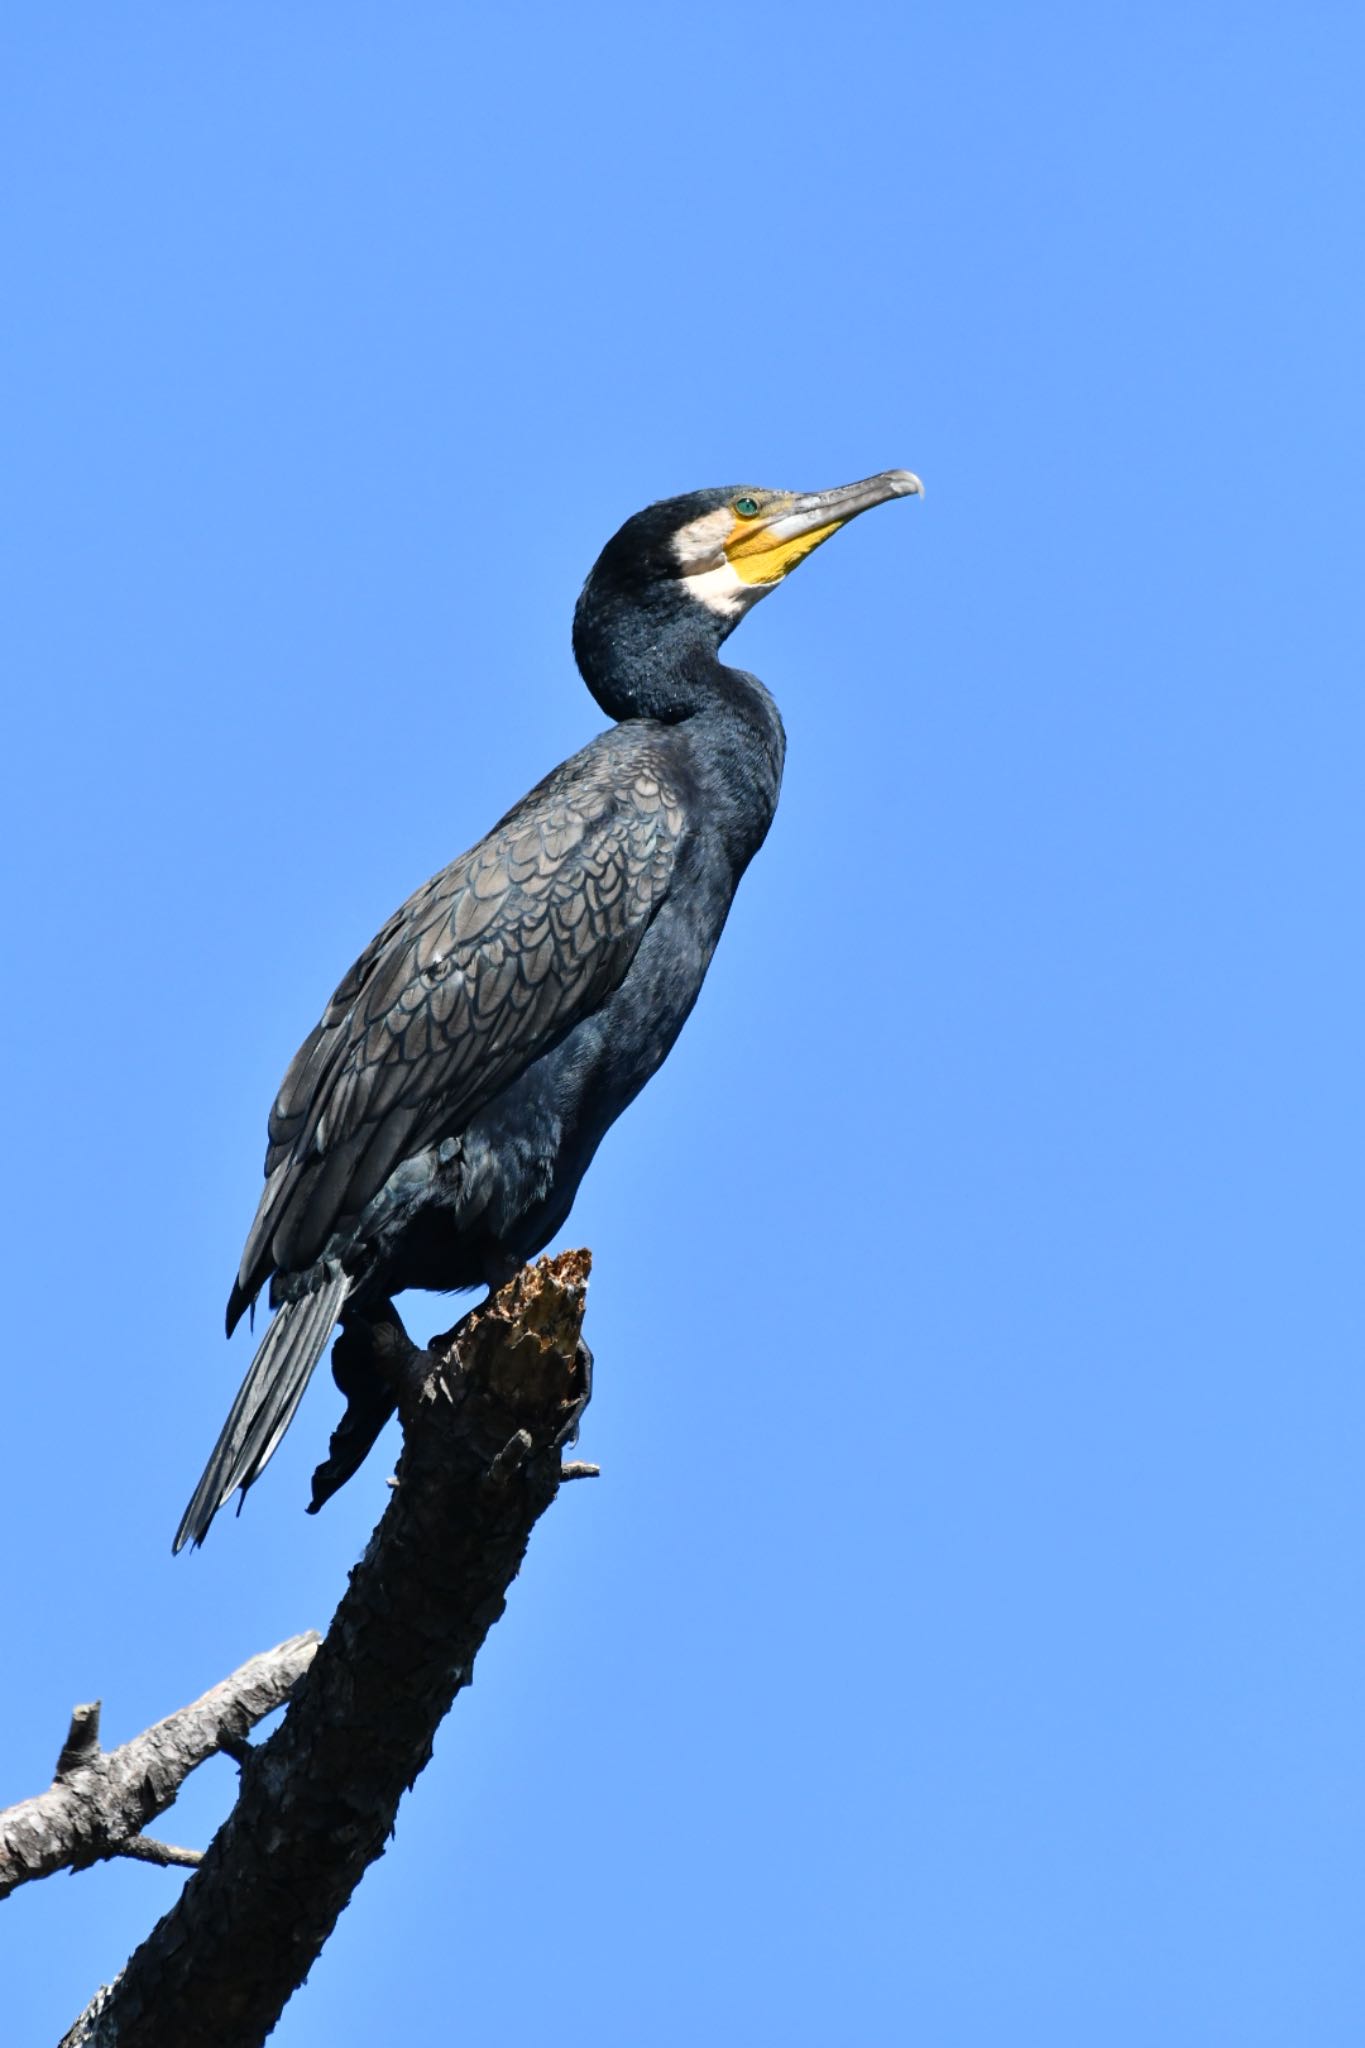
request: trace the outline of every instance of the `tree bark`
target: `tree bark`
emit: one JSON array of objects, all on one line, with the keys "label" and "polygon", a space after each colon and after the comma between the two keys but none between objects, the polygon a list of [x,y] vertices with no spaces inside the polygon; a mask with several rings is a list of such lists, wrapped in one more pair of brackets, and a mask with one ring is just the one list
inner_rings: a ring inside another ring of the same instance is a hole
[{"label": "tree bark", "polygon": [[561,1455],[589,1393],[590,1358],[580,1339],[589,1254],[571,1251],[526,1269],[428,1351],[408,1350],[397,1377],[404,1446],[393,1497],[278,1731],[244,1756],[240,1797],[176,1904],[67,2034],[61,2048],[257,2048],[310,1968],[366,1867],[384,1851],[400,1798],[429,1759],[434,1734],[502,1610],[534,1525],[562,1483],[596,1468],[561,1465]]}]

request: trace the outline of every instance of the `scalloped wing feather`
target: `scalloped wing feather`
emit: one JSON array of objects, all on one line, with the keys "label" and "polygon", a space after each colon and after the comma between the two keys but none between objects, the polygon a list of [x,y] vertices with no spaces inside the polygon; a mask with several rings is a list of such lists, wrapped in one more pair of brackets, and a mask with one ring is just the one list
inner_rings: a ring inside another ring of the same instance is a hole
[{"label": "scalloped wing feather", "polygon": [[390,919],[341,983],[321,1019],[290,1065],[270,1117],[265,1186],[229,1306],[230,1327],[273,1270],[298,1270],[316,1258],[341,1219],[359,1214],[403,1157],[460,1126],[618,986],[667,891],[683,830],[683,810],[660,753],[647,734],[615,728],[545,779],[481,842],[422,886]]}]

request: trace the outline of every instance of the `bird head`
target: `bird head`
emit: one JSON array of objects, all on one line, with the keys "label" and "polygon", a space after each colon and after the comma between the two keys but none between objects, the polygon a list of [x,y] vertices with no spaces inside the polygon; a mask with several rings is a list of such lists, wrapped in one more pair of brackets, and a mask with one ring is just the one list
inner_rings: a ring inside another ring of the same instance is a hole
[{"label": "bird head", "polygon": [[692,661],[715,665],[716,650],[752,606],[781,582],[800,561],[856,515],[892,498],[923,494],[918,477],[896,469],[822,493],[798,494],[744,485],[700,491],[658,502],[627,520],[603,550],[580,595],[574,618],[573,645],[580,672],[602,708],[613,718],[683,716],[698,699],[686,677]]},{"label": "bird head", "polygon": [[658,617],[690,612],[705,615],[722,640],[756,602],[771,591],[816,548],[859,513],[893,498],[923,494],[920,480],[908,470],[894,470],[824,492],[801,494],[745,485],[702,490],[658,502],[627,520],[603,551],[585,587],[580,607],[609,592]]}]

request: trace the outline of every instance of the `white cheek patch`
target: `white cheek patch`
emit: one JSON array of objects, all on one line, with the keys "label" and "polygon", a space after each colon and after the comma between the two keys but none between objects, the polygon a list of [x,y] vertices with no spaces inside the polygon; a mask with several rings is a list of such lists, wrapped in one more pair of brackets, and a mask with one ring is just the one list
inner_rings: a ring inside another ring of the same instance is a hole
[{"label": "white cheek patch", "polygon": [[758,587],[744,582],[723,554],[718,566],[688,573],[685,580],[688,592],[719,617],[732,618],[739,616],[763,592]]},{"label": "white cheek patch", "polygon": [[689,594],[720,618],[735,619],[762,593],[741,578],[725,556],[725,544],[734,528],[734,514],[724,505],[684,526],[673,538],[673,549]]},{"label": "white cheek patch", "polygon": [[673,537],[672,544],[675,558],[685,575],[709,568],[724,560],[724,546],[734,526],[734,515],[727,507],[722,506],[684,526]]}]

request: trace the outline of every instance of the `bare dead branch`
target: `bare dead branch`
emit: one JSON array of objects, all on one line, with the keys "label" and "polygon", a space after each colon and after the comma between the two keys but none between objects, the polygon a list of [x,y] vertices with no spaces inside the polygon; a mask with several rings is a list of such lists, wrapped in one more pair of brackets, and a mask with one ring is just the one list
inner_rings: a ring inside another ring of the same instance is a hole
[{"label": "bare dead branch", "polygon": [[139,1835],[122,1845],[117,1853],[128,1858],[165,1866],[197,1868],[202,1861],[203,1852],[169,1844],[145,1835]]},{"label": "bare dead branch", "polygon": [[78,1768],[92,1761],[99,1753],[99,1734],[102,1702],[95,1701],[73,1707],[67,1735],[57,1761],[54,1776],[57,1781],[65,1780]]},{"label": "bare dead branch", "polygon": [[24,1883],[64,1868],[81,1869],[114,1855],[143,1854],[132,1846],[147,1823],[171,1805],[186,1777],[209,1756],[241,1739],[260,1719],[284,1703],[313,1656],[320,1638],[310,1631],[252,1659],[197,1700],[109,1753],[99,1746],[100,1703],[76,1707],[49,1791],[0,1812],[0,1900]]},{"label": "bare dead branch", "polygon": [[360,1878],[388,1840],[399,1800],[429,1759],[436,1729],[458,1691],[470,1682],[476,1653],[501,1613],[534,1525],[561,1482],[560,1448],[586,1400],[588,1363],[580,1338],[589,1254],[573,1251],[525,1270],[424,1355],[409,1347],[394,1374],[405,1447],[389,1504],[280,1729],[245,1755],[239,1800],[179,1898],[112,1985],[103,1989],[66,2037],[61,2048],[253,2048],[268,2035],[290,1994],[303,1980]]}]

